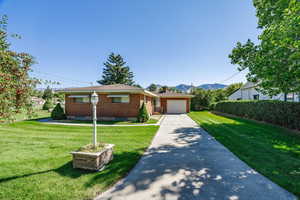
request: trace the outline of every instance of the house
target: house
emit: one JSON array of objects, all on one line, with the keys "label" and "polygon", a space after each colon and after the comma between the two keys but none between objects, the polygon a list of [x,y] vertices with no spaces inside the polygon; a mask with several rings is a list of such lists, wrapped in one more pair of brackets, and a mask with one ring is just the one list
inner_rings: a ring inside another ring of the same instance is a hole
[{"label": "house", "polygon": [[[284,101],[285,99],[285,95],[282,93],[275,96],[271,97],[267,95],[262,94],[261,92],[257,91],[257,84],[256,84],[252,82],[247,82],[247,83],[243,85],[240,89],[237,90],[228,97],[229,100],[279,100]],[[297,102],[300,102],[300,95],[295,93],[290,93],[286,95],[287,101]]]},{"label": "house", "polygon": [[120,84],[113,85],[106,85],[86,87],[68,88],[58,91],[65,94],[65,111],[68,118],[73,119],[90,119],[92,114],[92,106],[90,102],[90,95],[95,91],[99,97],[99,102],[97,106],[97,114],[99,119],[106,120],[135,120],[138,115],[139,109],[143,103],[145,103],[147,110],[150,115],[154,113],[186,113],[190,111],[190,100],[192,95],[172,93],[167,93],[157,94],[138,87]]}]

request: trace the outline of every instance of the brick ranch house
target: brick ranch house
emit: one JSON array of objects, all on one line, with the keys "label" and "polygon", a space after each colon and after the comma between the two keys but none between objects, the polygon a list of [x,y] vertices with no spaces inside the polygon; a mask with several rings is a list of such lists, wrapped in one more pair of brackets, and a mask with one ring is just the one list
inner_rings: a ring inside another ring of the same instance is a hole
[{"label": "brick ranch house", "polygon": [[90,119],[92,114],[92,106],[90,102],[90,96],[94,90],[99,96],[99,102],[97,106],[97,116],[102,120],[134,120],[137,118],[139,109],[144,102],[148,112],[151,115],[155,113],[166,113],[171,114],[186,113],[190,112],[190,99],[194,96],[190,95],[177,93],[163,93],[157,94],[138,87],[120,84],[108,85],[86,87],[68,88],[58,91],[65,94],[65,110],[66,114],[69,119]]}]

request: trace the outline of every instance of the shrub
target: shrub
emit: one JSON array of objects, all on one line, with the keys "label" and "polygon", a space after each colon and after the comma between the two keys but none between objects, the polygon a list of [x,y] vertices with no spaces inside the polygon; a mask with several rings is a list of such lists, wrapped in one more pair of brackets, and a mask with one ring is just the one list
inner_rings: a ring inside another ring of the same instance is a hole
[{"label": "shrub", "polygon": [[148,112],[144,103],[143,103],[140,109],[139,110],[138,118],[138,122],[147,122],[149,120],[149,116]]},{"label": "shrub", "polygon": [[214,110],[221,112],[235,115],[256,120],[270,123],[282,126],[293,129],[297,129],[300,130],[300,103],[294,102],[275,101],[269,100],[263,100],[259,101],[225,101],[217,103]]},{"label": "shrub", "polygon": [[44,104],[42,108],[44,110],[48,110],[52,108],[53,108],[53,104],[51,99],[47,99]]},{"label": "shrub", "polygon": [[194,93],[193,92],[194,96],[191,100],[191,109],[194,110],[199,110],[208,109],[211,103],[212,104],[214,101],[214,97],[213,92],[209,90],[197,89]]},{"label": "shrub", "polygon": [[66,118],[66,116],[63,109],[60,104],[59,102],[52,111],[51,114],[51,118],[57,120],[67,119]]}]

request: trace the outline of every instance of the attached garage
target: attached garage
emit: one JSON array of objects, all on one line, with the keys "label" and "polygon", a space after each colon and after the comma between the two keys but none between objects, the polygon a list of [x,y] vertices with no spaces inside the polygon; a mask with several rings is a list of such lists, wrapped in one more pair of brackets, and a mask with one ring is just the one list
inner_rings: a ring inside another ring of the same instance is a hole
[{"label": "attached garage", "polygon": [[190,102],[193,95],[184,94],[178,93],[162,93],[157,95],[160,97],[161,111],[162,113],[171,114],[179,114],[186,113],[190,112]]},{"label": "attached garage", "polygon": [[166,112],[169,114],[175,114],[186,113],[187,111],[186,107],[187,105],[187,100],[176,100],[168,99],[167,102],[167,108]]}]

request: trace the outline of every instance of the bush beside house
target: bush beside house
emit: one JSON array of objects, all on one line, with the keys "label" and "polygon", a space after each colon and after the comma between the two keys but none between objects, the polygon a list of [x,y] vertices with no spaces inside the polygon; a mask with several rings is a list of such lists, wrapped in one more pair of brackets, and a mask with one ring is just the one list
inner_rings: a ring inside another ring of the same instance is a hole
[{"label": "bush beside house", "polygon": [[269,100],[263,101],[224,101],[217,103],[213,106],[215,111],[231,114],[247,118],[270,123],[282,126],[293,129],[297,129],[300,130],[300,103],[293,102],[273,101]]},{"label": "bush beside house", "polygon": [[59,102],[52,111],[51,114],[51,118],[55,120],[59,120],[66,119],[66,116],[63,109],[60,104]]},{"label": "bush beside house", "polygon": [[140,109],[139,110],[138,118],[138,122],[143,122],[141,123],[146,122],[148,121],[150,117],[146,108],[145,104],[143,103]]}]

